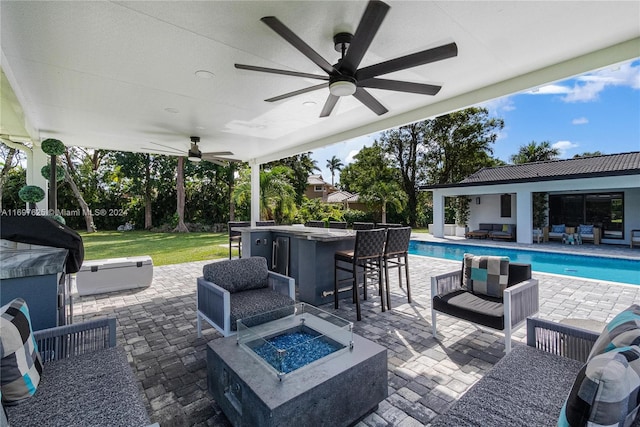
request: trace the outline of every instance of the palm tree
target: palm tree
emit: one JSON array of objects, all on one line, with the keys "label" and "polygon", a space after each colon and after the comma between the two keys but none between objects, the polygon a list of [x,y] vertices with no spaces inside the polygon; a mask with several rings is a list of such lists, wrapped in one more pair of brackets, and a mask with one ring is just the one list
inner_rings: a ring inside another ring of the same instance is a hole
[{"label": "palm tree", "polygon": [[[274,219],[278,222],[282,222],[283,219],[290,217],[295,208],[295,190],[290,181],[291,169],[285,166],[277,166],[267,170],[260,171],[260,209],[261,219]],[[238,182],[233,191],[233,199],[238,205],[250,202],[251,196],[250,169],[240,170],[240,175]]]},{"label": "palm tree", "polygon": [[332,179],[331,183],[333,187],[334,185],[335,170],[340,171],[344,166],[344,165],[341,160],[334,155],[331,159],[327,160],[326,167],[330,170]]},{"label": "palm tree", "polygon": [[528,144],[521,146],[517,154],[511,156],[510,161],[515,164],[520,164],[543,161],[556,160],[561,152],[557,148],[552,147],[549,141],[545,141],[538,143],[533,141]]},{"label": "palm tree", "polygon": [[391,204],[398,210],[403,209],[406,203],[406,195],[402,191],[399,185],[396,181],[389,181],[387,182],[377,181],[360,194],[360,196],[365,202],[370,203],[380,204],[381,212],[381,222],[386,223],[387,204]]}]

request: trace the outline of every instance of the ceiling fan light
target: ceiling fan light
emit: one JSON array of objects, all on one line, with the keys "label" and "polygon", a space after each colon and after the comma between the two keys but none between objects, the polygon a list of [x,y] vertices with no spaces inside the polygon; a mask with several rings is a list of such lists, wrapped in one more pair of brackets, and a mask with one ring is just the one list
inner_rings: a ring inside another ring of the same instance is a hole
[{"label": "ceiling fan light", "polygon": [[335,81],[330,84],[329,89],[331,94],[338,97],[345,96],[353,95],[356,90],[356,84],[350,81]]},{"label": "ceiling fan light", "polygon": [[201,154],[193,151],[191,150],[189,150],[188,155],[188,160],[194,162],[199,162],[203,159],[201,159]]}]

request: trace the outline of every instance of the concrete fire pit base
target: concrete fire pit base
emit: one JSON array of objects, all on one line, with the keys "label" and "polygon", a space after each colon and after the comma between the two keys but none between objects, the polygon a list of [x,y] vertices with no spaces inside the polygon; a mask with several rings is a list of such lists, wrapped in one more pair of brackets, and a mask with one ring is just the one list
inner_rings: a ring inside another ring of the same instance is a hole
[{"label": "concrete fire pit base", "polygon": [[208,389],[227,417],[234,426],[336,426],[346,426],[351,425],[377,408],[378,403],[387,397],[387,348],[354,334],[354,348],[331,355],[325,359],[290,373],[281,381],[238,344],[235,337],[217,339],[208,344],[207,353]]}]

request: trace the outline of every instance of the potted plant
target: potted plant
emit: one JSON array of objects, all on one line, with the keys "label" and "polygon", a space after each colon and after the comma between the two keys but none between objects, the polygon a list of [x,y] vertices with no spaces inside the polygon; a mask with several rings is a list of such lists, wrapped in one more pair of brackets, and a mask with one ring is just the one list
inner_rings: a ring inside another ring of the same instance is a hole
[{"label": "potted plant", "polygon": [[533,234],[534,239],[539,243],[542,238],[543,238],[544,234],[543,228],[546,226],[547,214],[547,210],[548,202],[547,193],[532,193],[532,204]]},{"label": "potted plant", "polygon": [[458,196],[455,201],[456,218],[456,228],[455,235],[459,237],[464,237],[468,230],[468,219],[470,211],[469,205],[470,201],[469,197],[465,196]]},{"label": "potted plant", "polygon": [[28,208],[32,211],[36,209],[36,204],[44,199],[45,195],[44,190],[37,186],[30,185],[26,185],[19,190],[18,195],[23,202],[28,203]]}]

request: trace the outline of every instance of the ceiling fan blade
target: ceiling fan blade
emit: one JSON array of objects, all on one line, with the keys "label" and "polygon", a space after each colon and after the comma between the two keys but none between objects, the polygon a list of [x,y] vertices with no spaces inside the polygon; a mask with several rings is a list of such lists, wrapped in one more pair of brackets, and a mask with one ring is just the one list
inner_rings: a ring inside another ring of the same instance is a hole
[{"label": "ceiling fan blade", "polygon": [[457,56],[458,51],[456,43],[452,43],[412,54],[386,61],[373,65],[359,69],[356,73],[355,79],[360,80],[366,80],[377,76],[386,74],[445,59]]},{"label": "ceiling fan blade", "polygon": [[364,89],[359,86],[353,96],[370,109],[378,115],[382,115],[389,111],[368,92]]},{"label": "ceiling fan blade", "polygon": [[291,92],[278,96],[267,99],[264,100],[267,102],[274,102],[301,94],[328,87],[328,83],[323,83],[321,84],[302,89]]},{"label": "ceiling fan blade", "polygon": [[275,17],[269,16],[261,18],[262,23],[263,22],[282,37],[313,62],[329,74],[338,73],[338,71],[328,62],[280,21]]},{"label": "ceiling fan blade", "polygon": [[383,79],[374,78],[362,81],[358,81],[358,86],[363,87],[396,91],[428,95],[436,95],[440,90],[442,86],[419,83],[408,82]]},{"label": "ceiling fan blade", "polygon": [[216,160],[222,162],[242,162],[241,160],[232,158],[227,158],[221,157],[214,155],[209,154],[211,153],[203,153],[201,157],[202,159],[203,160],[212,161]]},{"label": "ceiling fan blade", "polygon": [[160,149],[147,147],[141,147],[142,150],[148,150],[147,152],[151,154],[164,153],[168,153],[172,155],[179,155],[180,153],[178,152]]},{"label": "ceiling fan blade", "polygon": [[381,1],[372,0],[368,4],[362,17],[344,58],[341,62],[339,67],[341,71],[345,71],[349,75],[354,75],[363,57],[370,45],[390,7]]},{"label": "ceiling fan blade", "polygon": [[326,117],[330,115],[334,108],[339,98],[339,97],[332,94],[329,94],[329,95],[322,110],[320,114],[320,117]]},{"label": "ceiling fan blade", "polygon": [[276,74],[307,78],[317,79],[324,80],[329,80],[329,76],[322,76],[309,73],[304,73],[300,72],[277,69],[255,66],[240,64],[234,64],[235,68],[240,69],[269,73]]},{"label": "ceiling fan blade", "polygon": [[170,149],[177,153],[182,153],[183,151],[182,149],[158,143],[150,141],[149,142],[149,143]]},{"label": "ceiling fan blade", "polygon": [[222,151],[220,152],[210,152],[202,153],[203,155],[216,156],[221,156],[232,155],[235,153],[228,151]]}]

